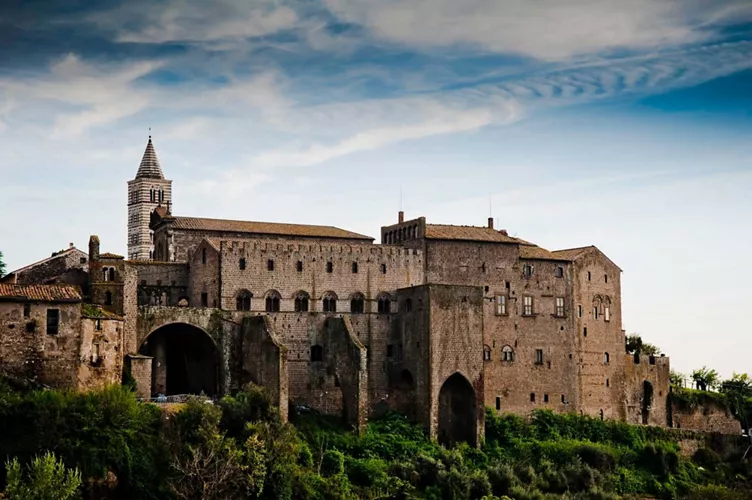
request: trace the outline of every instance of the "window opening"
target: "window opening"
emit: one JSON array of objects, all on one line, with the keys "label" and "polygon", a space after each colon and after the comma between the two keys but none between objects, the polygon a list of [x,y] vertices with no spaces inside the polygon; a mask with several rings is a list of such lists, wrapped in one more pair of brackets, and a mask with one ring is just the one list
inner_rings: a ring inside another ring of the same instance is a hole
[{"label": "window opening", "polygon": [[543,364],[543,350],[541,349],[536,349],[535,354],[535,364]]},{"label": "window opening", "polygon": [[503,361],[510,362],[514,361],[514,351],[512,347],[508,345],[505,345],[502,349],[502,359]]},{"label": "window opening", "polygon": [[556,298],[555,307],[555,315],[559,317],[564,317],[565,315],[564,301],[564,297],[558,297]]},{"label": "window opening", "polygon": [[47,309],[46,327],[46,331],[48,335],[57,335],[59,331],[59,318],[60,314],[58,309]]},{"label": "window opening", "polygon": [[495,401],[496,403],[496,409],[497,411],[501,410],[501,398],[497,396]]},{"label": "window opening", "polygon": [[523,299],[523,315],[526,316],[532,316],[533,314],[533,297],[529,296],[524,296]]},{"label": "window opening", "polygon": [[267,264],[267,270],[270,271],[274,271],[274,260],[270,259],[268,259]]},{"label": "window opening", "polygon": [[309,298],[308,294],[304,292],[299,292],[295,299],[295,312],[307,312],[309,309]]},{"label": "window opening", "polygon": [[365,305],[365,301],[364,297],[360,294],[355,294],[351,300],[351,313],[359,314],[364,313]]},{"label": "window opening", "polygon": [[503,295],[496,295],[496,315],[507,315],[507,297]]},{"label": "window opening", "polygon": [[240,258],[239,261],[239,266],[240,270],[245,270],[246,268],[246,259],[244,258]]},{"label": "window opening", "polygon": [[358,263],[356,262],[352,262],[352,273],[358,273]]},{"label": "window opening", "polygon": [[313,345],[311,348],[311,361],[316,362],[324,361],[323,360],[323,347],[319,345]]},{"label": "window opening", "polygon": [[491,359],[491,348],[487,346],[484,346],[483,351],[483,357],[484,361],[490,361]]},{"label": "window opening", "polygon": [[24,304],[23,309],[23,316],[26,318],[30,317],[31,305],[27,303],[28,304]]}]

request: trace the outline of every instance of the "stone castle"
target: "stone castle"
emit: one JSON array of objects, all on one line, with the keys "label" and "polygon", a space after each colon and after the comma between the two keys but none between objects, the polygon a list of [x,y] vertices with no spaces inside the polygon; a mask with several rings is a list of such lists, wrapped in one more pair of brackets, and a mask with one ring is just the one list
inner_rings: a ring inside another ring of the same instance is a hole
[{"label": "stone castle", "polygon": [[524,415],[541,408],[637,423],[663,426],[680,423],[667,406],[669,387],[669,358],[625,355],[619,267],[595,246],[550,251],[494,228],[493,218],[485,226],[454,226],[428,223],[425,218],[406,219],[401,211],[395,223],[382,227],[379,245],[371,237],[334,227],[185,217],[173,215],[172,181],[165,179],[150,137],[135,179],[128,182],[128,258],[100,251],[99,239],[92,235],[87,254],[72,247],[0,279],[0,371],[55,386],[83,389],[120,381],[125,369],[135,378],[141,396],[200,393],[221,396],[252,382],[266,387],[286,418],[289,405],[301,405],[338,416],[361,428],[372,415],[396,409],[423,425],[441,442],[478,442],[483,432],[485,407]]}]

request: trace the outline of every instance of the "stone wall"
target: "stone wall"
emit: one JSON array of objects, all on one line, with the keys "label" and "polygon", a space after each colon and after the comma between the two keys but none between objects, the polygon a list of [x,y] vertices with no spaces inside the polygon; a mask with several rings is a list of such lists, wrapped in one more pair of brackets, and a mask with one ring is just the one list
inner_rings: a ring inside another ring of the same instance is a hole
[{"label": "stone wall", "polygon": [[683,429],[713,433],[740,435],[742,430],[740,423],[724,405],[708,400],[701,404],[689,407],[681,402],[670,397],[671,425],[677,429]]},{"label": "stone wall", "polygon": [[645,355],[635,356],[623,354],[625,370],[625,383],[626,419],[627,423],[661,426],[666,427],[668,422],[667,401],[670,385],[669,376],[669,357],[656,357]]},{"label": "stone wall", "polygon": [[129,371],[136,383],[136,391],[139,398],[148,398],[151,396],[152,382],[152,365],[153,359],[152,357],[135,354],[128,354],[125,358],[125,369]]},{"label": "stone wall", "polygon": [[189,272],[187,263],[160,262],[150,261],[134,261],[126,263],[135,269],[137,274],[137,285],[138,305],[191,306],[188,288],[189,284]]},{"label": "stone wall", "polygon": [[324,326],[324,357],[327,363],[327,372],[334,377],[335,385],[341,388],[342,398],[342,415],[345,421],[354,425],[361,431],[365,429],[370,410],[368,399],[368,377],[367,350],[354,333],[348,316],[326,318]]},{"label": "stone wall", "polygon": [[265,388],[278,407],[283,421],[287,421],[289,401],[289,387],[287,367],[287,350],[281,343],[274,331],[269,317],[262,317],[248,317],[244,319],[241,339],[242,361],[241,384],[252,382]]},{"label": "stone wall", "polygon": [[[216,247],[204,241],[198,247],[192,255],[189,263],[190,273],[188,282],[189,302],[194,307],[211,307],[220,308],[221,279],[220,268],[221,257]],[[234,302],[231,307],[225,307],[225,309],[235,310]]]},{"label": "stone wall", "polygon": [[78,390],[88,390],[105,387],[107,385],[121,383],[123,366],[123,321],[119,319],[84,317],[81,321],[81,332],[77,382]]},{"label": "stone wall", "polygon": [[[88,255],[84,252],[72,247],[37,263],[28,266],[6,276],[0,279],[0,282],[11,282],[19,284],[40,284],[49,282],[69,273],[71,270],[88,271]],[[75,282],[69,284],[76,284],[84,288],[86,282]],[[80,276],[72,272],[71,276]]]}]

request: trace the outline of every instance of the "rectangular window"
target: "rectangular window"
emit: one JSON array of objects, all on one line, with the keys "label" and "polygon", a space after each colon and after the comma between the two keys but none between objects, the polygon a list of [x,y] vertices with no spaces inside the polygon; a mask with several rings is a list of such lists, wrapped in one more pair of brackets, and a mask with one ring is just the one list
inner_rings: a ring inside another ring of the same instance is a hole
[{"label": "rectangular window", "polygon": [[59,331],[59,318],[60,314],[58,309],[47,309],[46,327],[46,331],[48,335],[57,335]]},{"label": "rectangular window", "polygon": [[561,403],[566,403],[565,395],[563,394],[561,394]]},{"label": "rectangular window", "polygon": [[535,354],[535,364],[543,364],[543,350],[541,349],[536,349]]},{"label": "rectangular window", "polygon": [[274,271],[274,260],[270,259],[267,262],[267,267],[268,271]]},{"label": "rectangular window", "polygon": [[565,317],[564,298],[562,297],[557,297],[555,300],[555,315],[559,317]]},{"label": "rectangular window", "polygon": [[596,305],[593,309],[593,318],[597,320],[599,315],[599,311],[597,306]]},{"label": "rectangular window", "polygon": [[549,402],[549,398],[548,394],[544,394],[544,403],[548,403]]},{"label": "rectangular window", "polygon": [[393,355],[393,345],[387,345],[387,357],[392,357]]},{"label": "rectangular window", "polygon": [[503,295],[496,295],[496,315],[507,315],[507,297]]},{"label": "rectangular window", "polygon": [[496,397],[496,409],[498,412],[501,408],[501,399],[500,397]]},{"label": "rectangular window", "polygon": [[607,306],[604,309],[604,320],[608,322],[609,320],[610,322],[610,308],[611,307]]},{"label": "rectangular window", "polygon": [[302,272],[303,270],[303,262],[301,261],[297,261],[297,272]]},{"label": "rectangular window", "polygon": [[535,393],[530,393],[530,400],[531,402],[535,402]]},{"label": "rectangular window", "polygon": [[564,268],[561,266],[557,266],[555,270],[555,277],[561,278],[564,274]]},{"label": "rectangular window", "polygon": [[583,310],[582,305],[578,305],[578,317],[582,317]]},{"label": "rectangular window", "polygon": [[533,297],[529,296],[524,296],[523,299],[523,316],[532,316],[533,314]]},{"label": "rectangular window", "polygon": [[525,278],[529,278],[532,276],[533,272],[533,267],[532,265],[526,264],[523,268],[523,274]]},{"label": "rectangular window", "polygon": [[201,306],[204,307],[208,307],[208,295],[206,292],[202,292],[204,293],[201,293]]},{"label": "rectangular window", "polygon": [[356,262],[352,262],[352,273],[358,273],[358,263]]},{"label": "rectangular window", "polygon": [[333,262],[329,261],[326,265],[326,272],[328,273],[332,273],[333,271]]},{"label": "rectangular window", "polygon": [[239,262],[239,266],[240,270],[245,270],[246,268],[246,259],[244,258],[240,258]]},{"label": "rectangular window", "polygon": [[381,264],[380,269],[382,274],[386,274],[387,270],[387,268],[386,264]]},{"label": "rectangular window", "polygon": [[23,309],[23,316],[26,318],[30,317],[30,314],[31,308],[30,304],[24,304]]}]

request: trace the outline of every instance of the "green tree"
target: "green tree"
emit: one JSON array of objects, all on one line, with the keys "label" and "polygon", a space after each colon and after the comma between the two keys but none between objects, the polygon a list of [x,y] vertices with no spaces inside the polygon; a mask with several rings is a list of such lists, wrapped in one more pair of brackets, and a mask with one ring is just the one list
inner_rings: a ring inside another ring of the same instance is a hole
[{"label": "green tree", "polygon": [[705,391],[713,389],[718,386],[720,379],[718,372],[714,369],[709,369],[704,366],[700,369],[694,370],[691,375],[691,377],[694,382],[697,389]]},{"label": "green tree", "polygon": [[6,267],[3,258],[3,254],[1,250],[0,253],[0,278],[1,278],[5,275],[6,269]]},{"label": "green tree", "polygon": [[671,369],[669,376],[671,386],[680,387],[684,387],[687,379],[686,375],[680,372]]},{"label": "green tree", "polygon": [[78,469],[67,469],[61,459],[59,461],[53,453],[48,452],[41,456],[34,457],[25,474],[17,458],[6,463],[7,485],[2,497],[11,500],[67,500],[79,497],[79,488],[81,484],[81,476]]},{"label": "green tree", "polygon": [[628,354],[643,354],[657,356],[661,354],[661,350],[656,346],[652,344],[644,342],[639,334],[634,333],[626,336],[626,343],[625,347]]}]

